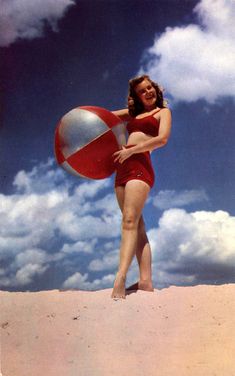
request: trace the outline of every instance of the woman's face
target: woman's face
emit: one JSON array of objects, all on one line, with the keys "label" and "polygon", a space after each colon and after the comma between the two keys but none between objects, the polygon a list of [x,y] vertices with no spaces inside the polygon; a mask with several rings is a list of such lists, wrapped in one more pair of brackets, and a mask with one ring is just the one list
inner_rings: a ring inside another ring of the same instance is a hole
[{"label": "woman's face", "polygon": [[155,88],[153,87],[151,83],[148,79],[145,79],[135,87],[135,91],[139,99],[142,103],[145,109],[145,110],[150,111],[156,108],[156,104],[157,96]]}]

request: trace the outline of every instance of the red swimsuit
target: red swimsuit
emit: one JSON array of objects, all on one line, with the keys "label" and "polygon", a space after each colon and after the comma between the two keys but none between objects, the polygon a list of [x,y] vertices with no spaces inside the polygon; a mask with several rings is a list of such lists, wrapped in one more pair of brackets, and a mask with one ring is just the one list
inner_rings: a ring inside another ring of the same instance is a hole
[{"label": "red swimsuit", "polygon": [[[118,163],[116,176],[115,183],[115,187],[120,186],[124,186],[128,181],[136,179],[141,180],[145,182],[152,188],[154,181],[154,172],[151,161],[150,154],[148,151],[142,153],[134,154],[122,163],[123,164]],[[159,109],[152,114],[143,118],[135,118],[131,119],[127,126],[127,130],[129,135],[134,132],[142,132],[146,134],[154,137],[158,135],[159,129],[159,123],[157,119],[152,116],[161,110]],[[133,146],[135,145],[128,145],[127,148]]]}]

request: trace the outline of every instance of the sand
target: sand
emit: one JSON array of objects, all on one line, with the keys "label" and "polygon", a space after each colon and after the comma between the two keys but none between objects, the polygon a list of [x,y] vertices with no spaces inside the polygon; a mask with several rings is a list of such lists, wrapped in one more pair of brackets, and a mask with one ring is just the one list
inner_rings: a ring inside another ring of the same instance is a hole
[{"label": "sand", "polygon": [[113,301],[110,297],[111,289],[93,292],[77,291],[49,291],[30,293],[0,292],[1,314],[0,318],[1,340],[1,364],[2,376],[144,376],[235,376],[235,284],[217,286],[173,287],[152,292],[139,291],[128,295],[124,301]]}]

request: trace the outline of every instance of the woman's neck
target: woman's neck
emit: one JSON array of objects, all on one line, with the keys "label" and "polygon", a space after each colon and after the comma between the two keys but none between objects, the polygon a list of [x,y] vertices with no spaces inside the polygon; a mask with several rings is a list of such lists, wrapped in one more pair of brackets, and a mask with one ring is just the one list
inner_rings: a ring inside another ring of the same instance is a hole
[{"label": "woman's neck", "polygon": [[149,113],[157,109],[157,108],[156,104],[155,106],[145,107],[142,113],[142,114],[147,113]]}]

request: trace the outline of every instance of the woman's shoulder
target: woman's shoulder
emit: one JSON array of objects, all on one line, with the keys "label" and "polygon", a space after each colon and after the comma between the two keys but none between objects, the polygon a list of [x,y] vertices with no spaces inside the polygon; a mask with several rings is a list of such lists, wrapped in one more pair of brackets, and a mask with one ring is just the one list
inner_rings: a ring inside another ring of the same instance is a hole
[{"label": "woman's shoulder", "polygon": [[160,109],[159,114],[160,118],[163,117],[168,117],[170,116],[171,118],[172,113],[171,109],[168,107],[164,107]]},{"label": "woman's shoulder", "polygon": [[163,117],[171,115],[171,112],[169,108],[167,107],[162,107],[164,108],[158,107],[156,109],[148,113],[148,116],[152,116],[157,119],[161,119],[161,117]]},{"label": "woman's shoulder", "polygon": [[163,113],[171,113],[172,112],[170,108],[168,107],[164,107],[160,109],[160,112]]}]

